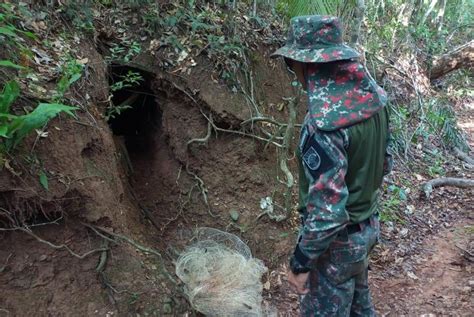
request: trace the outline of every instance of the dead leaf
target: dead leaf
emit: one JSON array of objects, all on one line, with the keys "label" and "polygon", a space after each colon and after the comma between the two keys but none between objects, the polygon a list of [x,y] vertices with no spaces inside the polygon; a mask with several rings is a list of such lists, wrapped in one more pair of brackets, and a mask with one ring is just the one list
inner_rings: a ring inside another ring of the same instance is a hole
[{"label": "dead leaf", "polygon": [[83,59],[78,59],[75,61],[79,64],[84,65],[88,63],[89,62],[88,58],[81,58]]},{"label": "dead leaf", "polygon": [[407,272],[408,277],[409,277],[414,280],[418,280],[419,279],[413,272],[409,271],[410,272]]},{"label": "dead leaf", "polygon": [[268,289],[269,291],[271,286],[270,282],[271,281],[268,281],[264,283],[263,288],[268,291]]}]

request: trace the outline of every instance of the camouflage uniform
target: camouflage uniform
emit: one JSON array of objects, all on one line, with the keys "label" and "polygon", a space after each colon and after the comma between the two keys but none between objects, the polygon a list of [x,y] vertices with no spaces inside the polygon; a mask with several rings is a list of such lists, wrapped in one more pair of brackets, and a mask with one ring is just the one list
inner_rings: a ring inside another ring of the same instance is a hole
[{"label": "camouflage uniform", "polygon": [[379,188],[390,164],[386,150],[388,141],[388,114],[385,106],[387,98],[385,93],[365,71],[363,66],[355,60],[358,56],[357,52],[342,44],[340,24],[337,18],[324,16],[305,16],[292,18],[287,44],[273,54],[306,63],[305,76],[309,101],[309,109],[303,125],[298,150],[300,161],[300,211],[302,223],[298,242],[290,262],[290,267],[295,274],[310,271],[308,286],[311,292],[301,297],[301,316],[375,316],[368,285],[368,256],[379,237],[378,204]]}]

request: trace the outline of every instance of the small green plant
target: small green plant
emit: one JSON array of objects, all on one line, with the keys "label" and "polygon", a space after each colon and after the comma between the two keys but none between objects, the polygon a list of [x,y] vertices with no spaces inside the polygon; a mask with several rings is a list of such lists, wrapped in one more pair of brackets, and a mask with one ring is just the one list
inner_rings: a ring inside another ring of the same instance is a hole
[{"label": "small green plant", "polygon": [[128,300],[128,304],[129,306],[133,305],[139,300],[140,296],[140,294],[138,293],[132,292],[134,293],[131,293],[129,298]]},{"label": "small green plant", "polygon": [[120,77],[123,79],[119,81],[114,83],[110,86],[111,91],[114,92],[125,88],[129,88],[138,86],[144,79],[142,75],[138,72],[130,71],[128,71],[126,75]]},{"label": "small green plant", "polygon": [[47,176],[44,170],[42,169],[39,174],[39,181],[42,187],[47,191],[49,190],[49,181]]},{"label": "small green plant", "polygon": [[387,189],[388,194],[386,198],[383,202],[380,215],[380,220],[383,222],[397,222],[403,224],[405,223],[405,220],[399,215],[399,211],[402,203],[407,200],[407,196],[406,191],[402,188],[395,185],[390,185]]},{"label": "small green plant", "polygon": [[64,5],[62,5],[58,12],[63,14],[65,18],[72,22],[73,26],[79,29],[87,32],[91,32],[94,30],[94,26],[93,22],[94,18],[91,1],[66,1]]},{"label": "small green plant", "polygon": [[111,119],[113,119],[120,115],[121,113],[128,109],[132,108],[131,106],[126,104],[124,105],[115,105],[111,104],[107,109],[106,111],[105,120],[108,121]]},{"label": "small green plant", "polygon": [[444,143],[448,147],[457,147],[464,150],[468,149],[467,143],[456,123],[456,117],[453,110],[446,101],[438,99],[432,99],[429,103],[424,120],[428,123],[428,130],[427,132],[438,136]]},{"label": "small green plant", "polygon": [[[138,86],[144,79],[140,73],[132,71],[128,71],[126,75],[122,76],[120,81],[113,83],[110,87],[111,92],[113,93],[120,90],[127,88],[132,88]],[[124,111],[133,107],[126,101],[124,104],[116,105],[111,102],[107,108],[105,118],[108,122],[111,119],[113,119]],[[112,99],[112,96],[109,98]]]},{"label": "small green plant", "polygon": [[423,157],[424,161],[427,163],[428,167],[427,171],[431,178],[438,177],[446,175],[445,174],[444,164],[445,160],[442,154],[442,152],[436,149],[431,150],[433,151],[427,150],[425,150],[425,153]]},{"label": "small green plant", "polygon": [[75,59],[69,58],[63,67],[62,71],[62,75],[60,79],[57,84],[56,92],[52,99],[55,101],[60,101],[64,99],[64,95],[71,85],[77,81],[81,78],[83,69],[83,65],[79,64]]},{"label": "small green plant", "polygon": [[11,105],[13,104],[20,94],[20,89],[19,84],[13,80],[6,83],[0,96],[0,152],[7,152],[13,149],[30,133],[36,129],[43,128],[46,123],[51,119],[63,112],[73,116],[74,116],[73,111],[78,108],[72,107],[57,103],[41,103],[30,113],[23,115],[15,115],[11,113]]},{"label": "small green plant", "polygon": [[409,146],[410,138],[410,134],[408,130],[407,123],[408,118],[410,117],[410,113],[407,107],[402,106],[393,104],[389,104],[390,114],[391,136],[392,139],[391,148],[394,153],[400,154],[405,153]]},{"label": "small green plant", "polygon": [[118,61],[122,61],[128,63],[137,55],[141,52],[141,44],[135,41],[123,40],[120,44],[114,43],[112,47],[109,49],[110,55],[106,57],[107,62]]}]

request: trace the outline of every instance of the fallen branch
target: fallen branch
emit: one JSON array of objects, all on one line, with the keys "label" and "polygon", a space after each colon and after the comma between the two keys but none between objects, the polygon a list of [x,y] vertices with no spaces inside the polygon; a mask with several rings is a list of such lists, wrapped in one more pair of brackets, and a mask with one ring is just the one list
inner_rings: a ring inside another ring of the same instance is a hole
[{"label": "fallen branch", "polygon": [[474,166],[474,159],[471,157],[466,153],[459,149],[460,148],[455,147],[453,150],[455,156],[469,165],[469,168],[473,168]]},{"label": "fallen branch", "polygon": [[434,57],[433,62],[433,66],[430,73],[430,80],[434,80],[443,76],[450,72],[460,68],[469,68],[473,67],[474,63],[474,40],[471,41],[462,45],[447,53],[440,56]]},{"label": "fallen branch", "polygon": [[474,180],[468,179],[453,178],[447,177],[449,178],[439,178],[431,180],[425,183],[422,187],[423,190],[427,198],[430,198],[433,188],[445,186],[451,186],[463,188],[470,188],[474,187]]}]

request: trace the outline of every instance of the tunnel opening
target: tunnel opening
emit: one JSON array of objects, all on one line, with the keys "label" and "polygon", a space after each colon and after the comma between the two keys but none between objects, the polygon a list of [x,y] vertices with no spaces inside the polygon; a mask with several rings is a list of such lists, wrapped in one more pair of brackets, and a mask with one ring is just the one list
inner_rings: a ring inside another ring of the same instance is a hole
[{"label": "tunnel opening", "polygon": [[154,147],[155,140],[160,133],[161,125],[162,113],[155,94],[151,86],[156,77],[153,74],[134,67],[112,64],[109,70],[109,83],[112,96],[106,114],[107,121],[113,133],[124,145],[133,166],[133,158],[149,154]]}]

